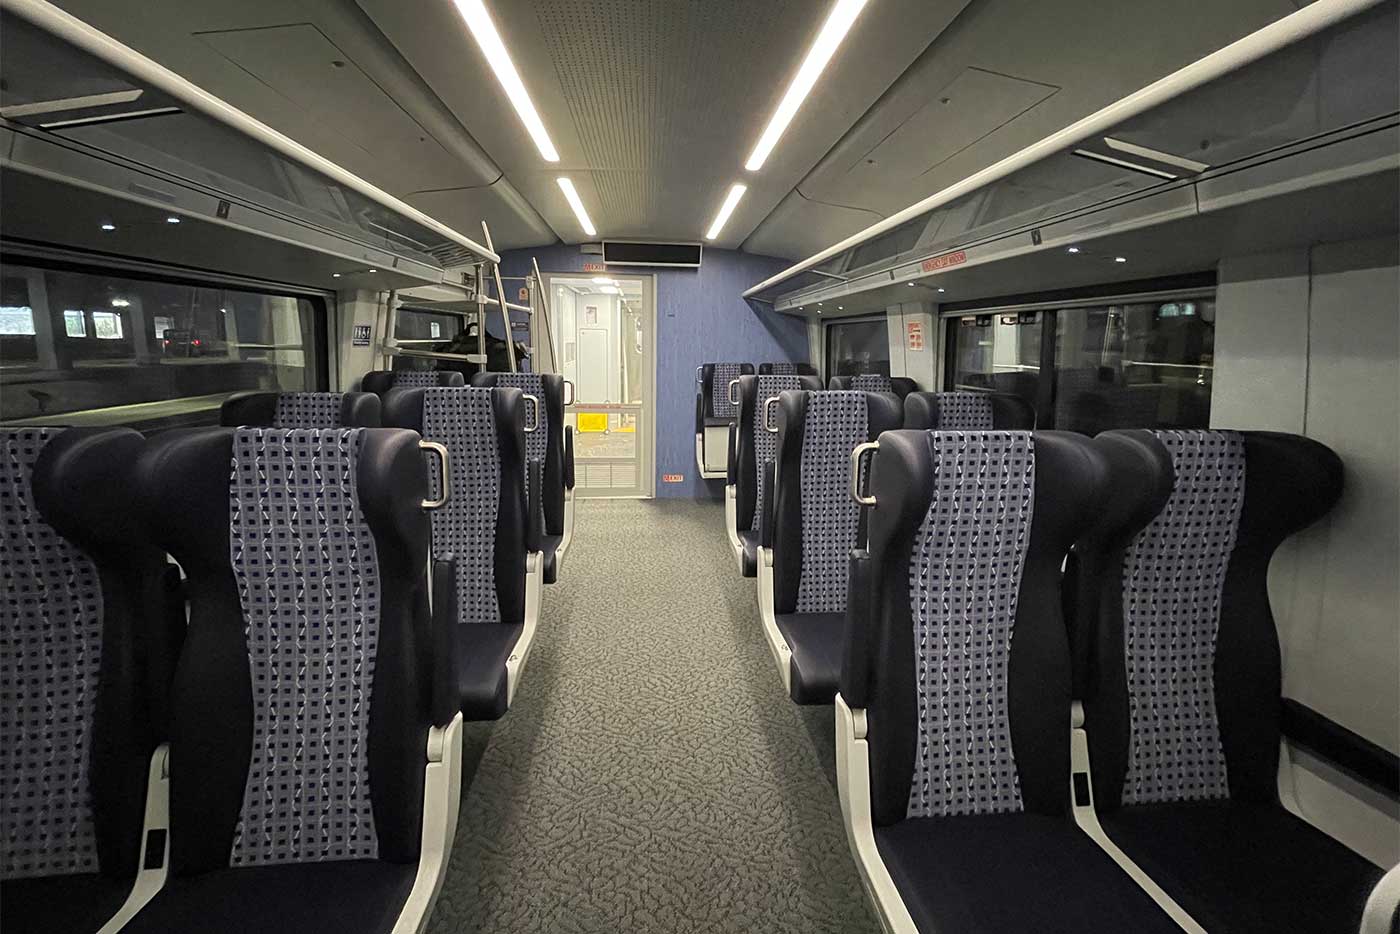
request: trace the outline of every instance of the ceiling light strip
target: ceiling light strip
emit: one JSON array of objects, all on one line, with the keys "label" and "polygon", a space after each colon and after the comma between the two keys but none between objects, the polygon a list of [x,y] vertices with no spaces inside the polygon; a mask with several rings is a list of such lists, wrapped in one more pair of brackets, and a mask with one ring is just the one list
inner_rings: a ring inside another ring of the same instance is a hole
[{"label": "ceiling light strip", "polygon": [[596,236],[596,230],[588,215],[581,199],[570,178],[560,176],[557,181],[584,232],[589,236]]},{"label": "ceiling light strip", "polygon": [[747,298],[772,288],[828,260],[939,207],[1108,130],[1163,103],[1184,94],[1379,4],[1382,0],[1314,0],[1316,1],[1166,76],[962,180],[793,265],[742,293]]},{"label": "ceiling light strip", "polygon": [[712,240],[716,239],[740,200],[748,189],[744,184],[736,183],[730,189],[715,218],[706,234],[706,240]]},{"label": "ceiling light strip", "polygon": [[787,89],[745,165],[746,170],[755,171],[760,169],[787,128],[868,0],[837,0],[821,30]]},{"label": "ceiling light strip", "polygon": [[456,6],[514,108],[543,158],[549,162],[558,162],[560,158],[509,54],[482,0],[454,0]]}]

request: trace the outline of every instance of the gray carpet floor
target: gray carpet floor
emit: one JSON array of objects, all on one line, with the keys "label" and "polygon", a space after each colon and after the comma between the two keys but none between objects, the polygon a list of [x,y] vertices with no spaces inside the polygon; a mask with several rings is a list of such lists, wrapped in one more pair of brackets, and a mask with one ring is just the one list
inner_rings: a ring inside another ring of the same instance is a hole
[{"label": "gray carpet floor", "polygon": [[454,932],[840,932],[850,934],[879,931],[867,907],[844,835],[835,785],[831,708],[798,708],[786,698],[758,620],[753,581],[740,578],[723,530],[720,504],[592,500],[578,504],[577,535],[558,583],[546,587],[539,633],[512,709],[500,723],[468,725],[467,779],[449,873],[429,928],[431,934]]}]

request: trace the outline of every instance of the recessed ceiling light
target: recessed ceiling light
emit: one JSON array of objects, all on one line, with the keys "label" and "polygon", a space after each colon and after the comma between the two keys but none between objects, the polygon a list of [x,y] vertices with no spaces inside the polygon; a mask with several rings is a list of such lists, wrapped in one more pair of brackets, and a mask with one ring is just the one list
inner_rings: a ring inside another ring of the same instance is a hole
[{"label": "recessed ceiling light", "polygon": [[455,0],[458,9],[521,120],[544,159],[549,162],[559,162],[559,156],[494,24],[482,0]]},{"label": "recessed ceiling light", "polygon": [[716,239],[735,208],[747,189],[745,185],[736,182],[731,188],[706,234],[706,239],[711,240]]},{"label": "recessed ceiling light", "polygon": [[913,282],[908,282],[907,285],[909,287],[913,287],[917,284]]},{"label": "recessed ceiling light", "polygon": [[566,177],[560,177],[556,180],[584,232],[589,236],[596,236],[596,231],[585,209],[581,199],[575,187],[570,179]]},{"label": "recessed ceiling light", "polygon": [[377,269],[372,268],[367,270],[370,273],[376,273]]},{"label": "recessed ceiling light", "polygon": [[166,223],[171,224],[178,224],[182,221],[179,217],[171,215],[173,216],[167,216]]},{"label": "recessed ceiling light", "polygon": [[753,171],[760,169],[781,137],[865,5],[867,0],[837,0],[816,39],[791,82],[745,165],[746,170]]},{"label": "recessed ceiling light", "polygon": [[945,291],[944,287],[939,287],[937,291],[940,293],[944,293]]},{"label": "recessed ceiling light", "polygon": [[113,298],[110,304],[114,307],[120,308],[129,307],[130,303],[129,300],[122,298]]},{"label": "recessed ceiling light", "polygon": [[1117,263],[1126,263],[1127,261],[1125,257],[1119,256],[1113,260]]},{"label": "recessed ceiling light", "polygon": [[838,304],[838,310],[844,310],[844,306],[839,306]]},{"label": "recessed ceiling light", "polygon": [[340,278],[342,274],[338,273],[332,273],[332,277],[335,278]]},{"label": "recessed ceiling light", "polygon": [[1076,246],[1069,246],[1066,251],[1071,254],[1076,254],[1080,252],[1080,248]]},{"label": "recessed ceiling light", "polygon": [[100,225],[102,230],[107,231],[113,231],[117,229],[115,224],[109,223],[104,223]]}]

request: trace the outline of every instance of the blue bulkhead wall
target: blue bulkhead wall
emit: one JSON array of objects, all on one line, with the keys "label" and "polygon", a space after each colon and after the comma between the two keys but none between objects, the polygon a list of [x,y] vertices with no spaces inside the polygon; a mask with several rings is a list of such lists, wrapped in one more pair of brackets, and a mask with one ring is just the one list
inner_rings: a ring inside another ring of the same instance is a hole
[{"label": "blue bulkhead wall", "polygon": [[[615,272],[656,275],[657,307],[656,492],[658,497],[722,498],[723,480],[701,480],[697,475],[694,448],[694,372],[701,363],[719,361],[761,362],[770,361],[807,362],[809,358],[806,322],[796,316],[754,311],[741,297],[743,290],[792,264],[787,260],[705,247],[701,269],[655,269],[648,267],[616,267]],[[602,257],[582,254],[577,246],[560,245],[502,253],[502,275],[521,276],[528,274],[532,255],[543,273],[582,273],[585,262],[598,263]],[[662,475],[682,474],[683,483],[662,483]]]}]

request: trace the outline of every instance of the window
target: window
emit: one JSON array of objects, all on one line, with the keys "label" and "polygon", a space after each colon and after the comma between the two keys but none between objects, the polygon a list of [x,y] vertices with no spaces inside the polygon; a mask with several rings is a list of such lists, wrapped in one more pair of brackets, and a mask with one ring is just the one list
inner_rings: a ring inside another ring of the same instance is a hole
[{"label": "window", "polygon": [[[423,310],[404,307],[397,310],[394,329],[395,340],[404,348],[461,354],[474,354],[478,352],[476,330],[468,326],[475,314]],[[453,361],[430,361],[404,356],[394,356],[392,364],[393,369],[404,370],[431,368],[460,371],[467,375],[477,372],[477,365]]]},{"label": "window", "polygon": [[827,325],[827,372],[829,376],[851,376],[863,374],[878,374],[888,376],[890,372],[888,324],[885,316],[877,318],[866,318],[833,322]]},{"label": "window", "polygon": [[[949,319],[946,386],[950,389],[1011,392],[1037,406],[1037,427],[1076,431],[1090,435],[1116,428],[1166,427],[1193,428],[1208,427],[1213,367],[1215,304],[1212,293],[1167,300],[1069,305],[1048,311],[972,314]],[[1041,372],[1042,344],[1052,340],[1053,368]]]},{"label": "window", "polygon": [[26,301],[33,298],[26,337],[0,334],[0,419],[10,423],[41,424],[61,417],[64,423],[87,425],[124,424],[146,428],[216,423],[219,404],[230,393],[242,390],[310,390],[328,385],[324,357],[325,311],[320,300],[142,278],[101,271],[14,263],[5,258],[3,277],[5,298],[22,291]]},{"label": "window", "polygon": [[0,335],[27,336],[36,335],[32,309],[26,307],[0,306]]}]

